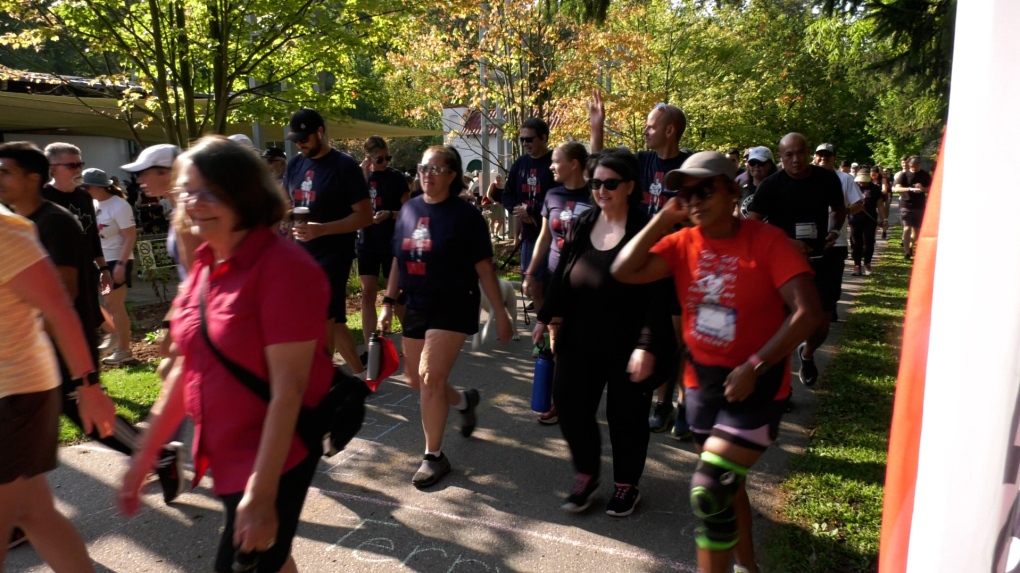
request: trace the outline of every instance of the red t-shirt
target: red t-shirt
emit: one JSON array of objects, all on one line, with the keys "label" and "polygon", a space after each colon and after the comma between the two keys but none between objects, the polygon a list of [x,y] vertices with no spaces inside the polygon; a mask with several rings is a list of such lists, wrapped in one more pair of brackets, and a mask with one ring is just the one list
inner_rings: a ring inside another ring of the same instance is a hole
[{"label": "red t-shirt", "polygon": [[[660,240],[650,251],[666,260],[672,272],[682,310],[683,338],[695,361],[701,365],[734,368],[746,361],[772,338],[786,319],[788,312],[779,291],[781,286],[797,275],[812,272],[806,258],[799,253],[782,230],[755,220],[742,220],[737,236],[726,239],[706,239],[697,227],[683,229]],[[687,363],[684,378],[685,387],[698,388],[694,367]],[[790,375],[788,369],[775,400],[788,397]]]},{"label": "red t-shirt", "polygon": [[[175,301],[178,310],[173,319],[171,331],[185,361],[183,375],[187,411],[195,425],[194,457],[196,484],[208,468],[213,469],[215,494],[224,495],[243,491],[253,468],[268,408],[267,404],[229,373],[208,347],[201,333],[199,302],[203,268],[211,267],[205,308],[210,337],[224,355],[268,382],[268,368],[264,348],[275,344],[316,340],[317,344],[303,405],[314,408],[325,396],[333,377],[333,366],[326,350],[326,326],[330,287],[324,272],[305,250],[264,228],[255,228],[243,239],[233,257],[213,268],[213,252],[206,243],[196,251],[196,260]],[[282,470],[289,471],[309,454],[296,434]]]}]

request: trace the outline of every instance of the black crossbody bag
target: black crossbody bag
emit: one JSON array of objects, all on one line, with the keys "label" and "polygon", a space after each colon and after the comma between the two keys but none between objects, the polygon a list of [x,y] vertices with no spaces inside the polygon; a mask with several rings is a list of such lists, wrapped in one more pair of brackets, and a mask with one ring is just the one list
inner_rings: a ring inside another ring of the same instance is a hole
[{"label": "black crossbody bag", "polygon": [[[335,367],[330,389],[317,407],[311,408],[302,406],[297,422],[296,433],[311,453],[322,453],[324,436],[330,433],[331,455],[343,450],[361,428],[365,414],[365,401],[371,391],[363,381],[356,377],[348,375]],[[200,329],[207,345],[216,357],[230,373],[250,391],[268,404],[271,398],[270,385],[253,373],[225,356],[212,341],[208,331],[206,319],[206,296],[209,280],[209,268],[202,270],[199,305],[200,311]]]}]

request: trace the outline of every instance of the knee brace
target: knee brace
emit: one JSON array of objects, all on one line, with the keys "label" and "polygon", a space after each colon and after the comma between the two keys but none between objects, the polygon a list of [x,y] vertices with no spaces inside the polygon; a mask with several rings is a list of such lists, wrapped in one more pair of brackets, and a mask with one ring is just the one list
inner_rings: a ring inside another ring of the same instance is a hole
[{"label": "knee brace", "polygon": [[738,537],[735,511],[733,507],[733,499],[747,472],[747,468],[707,451],[702,453],[691,483],[690,500],[694,514],[702,520],[702,525],[697,526],[695,533],[696,542],[699,548],[720,551],[731,549],[737,543]]}]

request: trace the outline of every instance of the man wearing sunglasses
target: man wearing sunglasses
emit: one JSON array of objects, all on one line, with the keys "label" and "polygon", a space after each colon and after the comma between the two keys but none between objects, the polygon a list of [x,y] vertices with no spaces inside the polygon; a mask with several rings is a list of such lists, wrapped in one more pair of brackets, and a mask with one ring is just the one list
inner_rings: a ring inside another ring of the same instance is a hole
[{"label": "man wearing sunglasses", "polygon": [[287,139],[295,143],[300,153],[289,160],[284,177],[285,186],[294,207],[308,209],[308,222],[294,224],[292,232],[294,237],[317,261],[329,277],[332,292],[328,318],[327,341],[331,352],[338,351],[353,374],[363,378],[365,371],[357,352],[355,342],[346,324],[346,286],[355,256],[355,244],[358,231],[372,223],[373,216],[367,183],[361,168],[354,158],[331,147],[325,133],[324,118],[315,110],[304,108],[292,114]]},{"label": "man wearing sunglasses", "polygon": [[[789,133],[779,142],[779,153],[783,166],[782,170],[764,179],[758,187],[748,208],[748,219],[763,220],[782,229],[798,248],[810,260],[823,312],[830,317],[835,310],[838,297],[838,289],[834,287],[842,276],[834,276],[833,265],[826,255],[838,238],[847,215],[841,181],[834,170],[809,163],[807,140],[800,133]],[[829,332],[830,320],[822,320],[809,338],[797,348],[801,363],[799,374],[802,383],[810,387],[817,382],[818,370],[814,363],[813,354],[824,342]]]},{"label": "man wearing sunglasses", "polygon": [[[513,164],[508,171],[503,196],[504,204],[513,214],[516,221],[515,226],[520,232],[522,270],[529,268],[541,227],[541,212],[546,192],[557,186],[551,170],[552,152],[548,147],[549,127],[546,122],[538,118],[529,118],[521,127],[519,137],[523,153]],[[538,312],[542,303],[542,288],[537,288],[533,297],[534,309]],[[541,265],[536,276],[532,277],[533,281],[540,284],[545,281],[545,266]]]},{"label": "man wearing sunglasses", "polygon": [[[389,166],[392,158],[386,142],[381,136],[370,136],[363,145],[366,156],[361,165],[364,174],[369,186],[369,192],[373,213],[373,222],[358,233],[357,254],[359,277],[362,289],[361,315],[364,340],[368,340],[377,323],[376,298],[379,287],[379,276],[388,281],[393,257],[392,240],[401,206],[410,199],[409,189],[404,174]],[[367,363],[367,352],[360,356]],[[402,307],[397,306],[396,311],[400,313]]]},{"label": "man wearing sunglasses", "polygon": [[[96,266],[99,270],[98,274],[88,270],[104,295],[112,288],[112,276],[103,255],[96,219],[95,209],[90,195],[82,186],[82,173],[84,165],[79,147],[68,143],[56,142],[48,145],[44,152],[50,164],[51,179],[43,188],[43,198],[64,208],[77,218],[83,230],[84,237],[95,260]],[[101,316],[96,298],[95,308],[96,316]]]}]

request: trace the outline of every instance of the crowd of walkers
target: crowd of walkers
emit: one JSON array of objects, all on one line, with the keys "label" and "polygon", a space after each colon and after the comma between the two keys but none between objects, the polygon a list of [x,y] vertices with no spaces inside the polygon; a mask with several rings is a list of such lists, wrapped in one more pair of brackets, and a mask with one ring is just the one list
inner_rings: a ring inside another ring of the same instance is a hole
[{"label": "crowd of walkers", "polygon": [[[673,437],[692,440],[699,458],[689,491],[701,572],[756,571],[746,474],[777,436],[782,416],[791,409],[791,353],[805,387],[819,381],[814,357],[834,322],[847,258],[852,258],[854,275],[871,275],[877,232],[886,237],[892,195],[899,194],[905,258],[911,256],[931,179],[916,157],[904,158],[901,172],[837,161],[832,143],[811,148],[802,134],[786,134],[775,151],[764,145],[723,153],[679,148],[688,121],[679,106],[658,103],[644,121],[645,151],[602,147],[606,111],[597,92],[589,103],[590,147],[572,141],[550,147],[548,124],[529,118],[520,128],[521,157],[484,190],[468,187],[459,153],[447,145],[427,148],[412,182],[393,167],[385,139],[370,137],[359,159],[331,147],[323,116],[308,108],[293,113],[287,137],[300,152],[289,159],[281,149],[256,150],[248,138],[205,136],[185,151],[169,144],[149,147],[122,169],[133,174],[145,196],[168,204],[167,252],[177,261],[182,284],[163,325],[162,391],[143,433],[117,415],[99,380],[100,348],[110,348],[110,366],[130,356],[130,324],[123,300],[132,278],[137,222],[126,193],[100,169],[85,169],[78,147],[54,143],[43,151],[24,141],[0,144],[0,312],[9,318],[0,332],[0,534],[26,536],[55,571],[91,571],[86,548],[69,521],[56,511],[44,474],[56,467],[57,417],[63,412],[92,437],[132,458],[118,495],[122,512],[135,514],[143,481],[155,471],[170,504],[185,488],[180,426],[186,416],[193,422],[193,484],[209,470],[226,515],[214,570],[231,571],[242,557],[257,556],[256,571],[297,571],[290,549],[323,446],[294,431],[301,410],[315,407],[330,389],[336,353],[355,377],[366,379],[366,362],[347,323],[347,283],[355,265],[362,291],[360,330],[387,332],[400,317],[406,382],[419,393],[425,453],[411,484],[429,489],[453,469],[442,443],[450,411],[458,413],[462,437],[471,437],[482,398],[477,389],[456,389],[450,376],[465,340],[479,331],[481,297],[503,301],[493,261],[492,237],[512,233],[521,247],[522,290],[536,308],[535,345],[549,339],[555,362],[550,410],[537,415],[543,425],[559,424],[576,476],[562,507],[576,513],[589,509],[601,488],[601,438],[596,416],[604,392],[614,468],[606,514],[620,518],[635,512],[651,433],[672,430]],[[505,344],[516,328],[506,307],[492,303],[498,339]],[[266,387],[257,393],[242,376]]]}]

